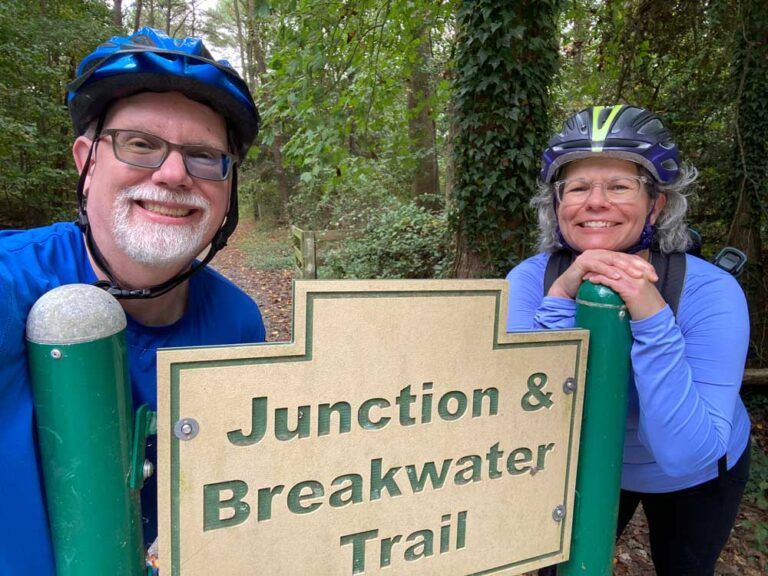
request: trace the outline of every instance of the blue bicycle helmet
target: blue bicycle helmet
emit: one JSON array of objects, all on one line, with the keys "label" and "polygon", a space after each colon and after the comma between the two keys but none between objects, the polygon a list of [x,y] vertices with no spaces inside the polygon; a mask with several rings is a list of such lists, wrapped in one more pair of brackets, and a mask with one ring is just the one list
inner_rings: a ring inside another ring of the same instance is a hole
[{"label": "blue bicycle helmet", "polygon": [[677,146],[671,139],[671,135],[656,115],[642,108],[624,105],[617,105],[609,107],[599,106],[587,108],[568,118],[561,132],[552,137],[542,156],[541,182],[551,183],[563,165],[572,161],[601,155],[635,162],[647,169],[658,182],[666,184],[673,182],[678,178],[680,171]]},{"label": "blue bicycle helmet", "polygon": [[260,120],[258,112],[246,83],[226,60],[216,61],[199,38],[175,39],[158,30],[146,27],[127,37],[115,36],[99,46],[79,64],[77,77],[68,87],[67,100],[74,127],[78,134],[84,134],[90,124],[96,120],[96,134],[78,184],[78,225],[83,230],[88,247],[96,263],[110,281],[96,283],[118,298],[152,298],[168,292],[206,265],[225,244],[238,223],[237,170],[233,167],[229,208],[225,221],[213,239],[204,260],[160,285],[136,290],[125,290],[118,285],[106,260],[96,245],[89,225],[84,192],[84,185],[92,153],[108,109],[116,100],[143,92],[179,92],[210,107],[225,119],[232,149],[242,161],[258,132]]},{"label": "blue bicycle helmet", "polygon": [[74,127],[78,134],[84,133],[90,122],[99,118],[115,100],[146,91],[162,92],[177,91],[212,108],[223,116],[234,139],[235,151],[242,160],[258,133],[260,118],[246,83],[226,60],[215,61],[201,39],[193,38],[175,39],[158,30],[146,27],[127,37],[114,36],[85,58],[78,67],[76,80],[68,86],[67,100]]}]

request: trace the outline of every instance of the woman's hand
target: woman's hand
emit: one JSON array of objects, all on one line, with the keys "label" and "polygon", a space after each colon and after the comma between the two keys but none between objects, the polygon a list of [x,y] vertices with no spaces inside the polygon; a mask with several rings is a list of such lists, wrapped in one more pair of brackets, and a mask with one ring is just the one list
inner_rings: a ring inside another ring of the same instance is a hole
[{"label": "woman's hand", "polygon": [[639,256],[606,250],[588,250],[578,256],[572,264],[551,286],[547,296],[553,296],[574,299],[581,284],[584,280],[607,286],[617,292],[624,301],[633,320],[638,320],[649,317],[663,308],[666,303],[654,285],[659,279],[651,263]]}]

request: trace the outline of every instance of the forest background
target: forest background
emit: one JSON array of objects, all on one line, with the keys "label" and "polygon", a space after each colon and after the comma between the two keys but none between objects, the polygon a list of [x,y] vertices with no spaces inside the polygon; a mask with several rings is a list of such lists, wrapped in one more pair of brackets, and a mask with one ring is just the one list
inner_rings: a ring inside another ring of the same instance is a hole
[{"label": "forest background", "polygon": [[669,126],[685,158],[700,169],[689,221],[704,237],[704,254],[711,257],[720,246],[733,245],[746,253],[750,262],[742,281],[750,301],[752,328],[751,366],[768,366],[768,283],[765,278],[766,195],[768,183],[768,4],[755,0],[708,1],[700,0],[548,0],[508,2],[501,0],[137,0],[132,2],[91,0],[3,0],[0,11],[0,227],[26,227],[74,217],[75,174],[70,157],[71,132],[64,94],[79,61],[99,40],[149,24],[175,36],[200,35],[241,70],[253,90],[264,120],[260,140],[242,167],[242,197],[256,219],[313,229],[352,229],[363,232],[330,253],[325,266],[337,277],[499,277],[535,250],[535,219],[527,203],[535,187],[540,155],[548,136],[569,114],[591,104],[633,103],[656,111]]},{"label": "forest background", "polygon": [[352,229],[362,233],[340,245],[326,257],[326,272],[337,277],[502,277],[514,264],[535,251],[535,218],[528,206],[548,135],[570,114],[586,106],[630,102],[656,111],[670,128],[685,158],[700,169],[689,221],[704,237],[704,254],[710,257],[724,244],[746,252],[750,262],[742,280],[750,301],[752,328],[751,366],[768,366],[768,284],[765,279],[766,189],[768,185],[768,4],[757,0],[527,0],[135,0],[131,2],[92,0],[2,0],[0,14],[0,227],[27,227],[73,217],[76,177],[69,152],[73,135],[66,109],[65,91],[81,58],[100,40],[150,24],[174,36],[201,35],[241,71],[252,88],[263,119],[263,130],[241,173],[242,197],[255,219],[316,230]]},{"label": "forest background", "polygon": [[[541,153],[549,137],[569,115],[589,105],[634,104],[656,111],[669,127],[685,158],[701,172],[691,199],[690,225],[703,236],[703,256],[710,258],[725,244],[746,252],[750,261],[741,280],[750,301],[751,327],[750,368],[768,368],[768,280],[765,276],[768,184],[768,3],[764,0],[208,0],[0,0],[0,228],[28,227],[75,218],[76,175],[70,153],[73,136],[64,95],[80,60],[102,40],[150,25],[175,37],[202,36],[217,55],[228,58],[250,84],[263,119],[261,135],[239,172],[243,219],[283,228],[290,223],[309,230],[353,230],[357,233],[325,254],[324,275],[340,278],[502,277],[520,260],[536,252],[536,218],[527,204],[536,186]],[[739,554],[758,566],[768,553],[768,433],[768,395],[748,395],[756,441],[744,528],[752,535],[740,542]]]}]

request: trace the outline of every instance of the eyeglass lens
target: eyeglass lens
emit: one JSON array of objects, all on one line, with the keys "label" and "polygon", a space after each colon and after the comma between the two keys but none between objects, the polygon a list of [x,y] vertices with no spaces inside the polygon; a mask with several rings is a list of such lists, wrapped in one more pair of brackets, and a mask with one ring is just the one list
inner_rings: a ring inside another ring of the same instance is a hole
[{"label": "eyeglass lens", "polygon": [[229,154],[211,147],[199,145],[180,145],[169,142],[157,136],[138,131],[115,129],[105,129],[103,133],[112,136],[113,148],[116,157],[121,161],[131,165],[146,168],[159,168],[172,150],[179,150],[182,155],[186,170],[191,176],[207,180],[220,181],[228,178],[233,162],[233,157]]},{"label": "eyeglass lens", "polygon": [[631,202],[635,200],[641,189],[641,184],[645,181],[641,176],[635,177],[616,177],[603,181],[595,181],[578,178],[558,181],[556,185],[558,200],[563,204],[575,204],[584,202],[596,186],[600,187],[608,200],[613,203]]}]

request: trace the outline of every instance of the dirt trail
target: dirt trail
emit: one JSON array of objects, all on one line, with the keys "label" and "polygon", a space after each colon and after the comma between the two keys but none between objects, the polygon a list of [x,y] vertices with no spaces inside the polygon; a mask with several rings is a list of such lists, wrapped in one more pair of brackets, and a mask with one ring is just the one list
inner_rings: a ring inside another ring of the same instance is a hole
[{"label": "dirt trail", "polygon": [[267,342],[290,341],[292,320],[292,282],[295,276],[293,270],[258,270],[249,266],[247,255],[237,246],[241,241],[253,228],[253,222],[241,223],[230,239],[227,247],[218,254],[212,262],[212,266],[236,284],[253,298],[260,307],[266,326]]}]

